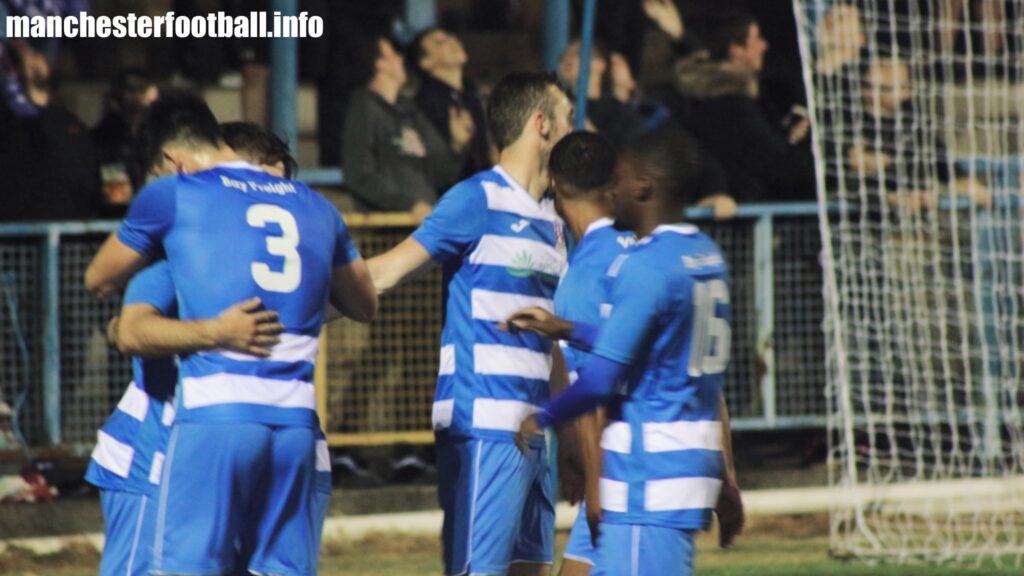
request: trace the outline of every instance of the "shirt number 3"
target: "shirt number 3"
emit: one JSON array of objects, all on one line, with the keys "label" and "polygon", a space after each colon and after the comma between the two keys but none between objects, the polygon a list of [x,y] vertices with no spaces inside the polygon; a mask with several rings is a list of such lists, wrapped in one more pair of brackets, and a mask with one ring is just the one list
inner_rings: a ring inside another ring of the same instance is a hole
[{"label": "shirt number 3", "polygon": [[286,293],[292,292],[299,287],[301,280],[301,259],[297,249],[299,241],[298,227],[292,214],[283,208],[268,204],[256,204],[249,208],[246,215],[247,223],[254,228],[265,228],[269,222],[280,226],[281,236],[266,236],[266,250],[271,255],[284,258],[284,265],[281,271],[273,271],[268,264],[254,261],[251,265],[252,276],[258,286],[267,291]]}]

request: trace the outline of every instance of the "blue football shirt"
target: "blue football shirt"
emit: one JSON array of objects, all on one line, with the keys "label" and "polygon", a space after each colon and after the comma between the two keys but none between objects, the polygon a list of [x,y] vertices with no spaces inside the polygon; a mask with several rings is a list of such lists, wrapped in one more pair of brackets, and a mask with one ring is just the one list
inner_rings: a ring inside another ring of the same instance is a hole
[{"label": "blue football shirt", "polygon": [[271,175],[246,162],[223,163],[195,174],[164,177],[148,185],[134,202],[117,236],[125,245],[146,256],[166,253],[178,295],[182,320],[211,318],[234,304],[259,296],[266,308],[278,312],[286,331],[267,359],[220,350],[190,355],[181,359],[181,394],[178,417],[179,421],[245,421],[276,425],[317,426],[313,369],[333,268],[346,265],[360,256],[339,213],[328,201],[305,185]]}]

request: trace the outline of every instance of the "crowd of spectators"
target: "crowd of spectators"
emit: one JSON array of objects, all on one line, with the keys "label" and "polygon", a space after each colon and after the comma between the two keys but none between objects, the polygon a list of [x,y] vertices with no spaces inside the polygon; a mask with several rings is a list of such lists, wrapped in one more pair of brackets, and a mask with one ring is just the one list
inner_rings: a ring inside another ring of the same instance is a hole
[{"label": "crowd of spectators", "polygon": [[[816,181],[810,142],[811,126],[801,88],[778,90],[778,75],[765,77],[765,58],[771,49],[761,22],[748,12],[725,10],[692,23],[682,15],[694,0],[626,0],[601,4],[590,61],[588,86],[578,86],[581,52],[579,40],[569,43],[555,73],[568,93],[587,91],[587,126],[619,145],[638,134],[669,124],[694,133],[710,163],[704,203],[720,218],[733,214],[737,203],[814,200]],[[496,162],[495,149],[485,127],[485,85],[476,84],[466,71],[472,57],[458,35],[438,27],[416,31],[401,27],[402,2],[394,0],[365,3],[310,1],[308,8],[325,17],[326,40],[303,52],[303,70],[313,69],[318,91],[320,164],[342,166],[346,189],[360,210],[410,212],[424,218],[449,185]],[[134,158],[134,130],[147,106],[160,94],[156,83],[143,69],[122,70],[111,83],[100,122],[90,129],[54,99],[54,42],[38,45],[0,38],[0,134],[0,167],[7,181],[3,220],[76,219],[120,216],[146,179]],[[897,193],[890,168],[918,161],[908,152],[925,144],[943,150],[925,126],[903,131],[894,124],[895,112],[911,102],[913,65],[897,55],[865,55],[868,26],[855,4],[836,1],[814,16],[813,71],[821,82],[839,82],[842,105],[821,111],[824,121],[853,126],[848,110],[857,109],[872,122],[859,122],[864,134],[839,133],[845,143],[826,154],[826,183],[854,174]],[[1016,16],[1003,7],[989,9],[961,0],[964,13],[985,24],[977,39],[967,32],[942,34],[935,43],[951,50],[971,41],[992,55],[1013,48],[989,32]],[[266,45],[250,41],[244,45],[244,84],[246,119],[265,120]],[[665,67],[672,69],[672,85],[663,88],[644,82],[645,48],[652,38],[660,36]],[[918,179],[960,183],[964,176],[945,164]],[[216,77],[187,45],[185,70],[208,79]],[[34,2],[0,0],[0,12],[16,12]],[[194,11],[214,2],[186,2],[182,9]],[[928,200],[902,195],[899,202],[926,205]],[[78,5],[71,1],[40,3],[47,6]],[[780,84],[801,85],[797,74]],[[926,168],[909,166],[909,174]]]}]

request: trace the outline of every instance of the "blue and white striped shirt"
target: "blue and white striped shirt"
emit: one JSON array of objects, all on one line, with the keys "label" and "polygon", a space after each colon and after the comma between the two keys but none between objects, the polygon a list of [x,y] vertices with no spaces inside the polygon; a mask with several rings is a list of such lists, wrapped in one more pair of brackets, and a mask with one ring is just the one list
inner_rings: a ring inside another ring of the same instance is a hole
[{"label": "blue and white striped shirt", "polygon": [[189,355],[181,360],[181,396],[177,413],[180,421],[257,422],[270,425],[315,427],[317,422],[313,377],[319,334],[327,302],[333,269],[350,263],[360,256],[338,211],[321,196],[303,184],[276,177],[244,162],[228,162],[198,173],[161,178],[149,184],[134,201],[117,236],[123,243],[142,255],[155,256],[165,251],[179,296],[182,319],[212,318],[236,303],[258,296],[266,308],[278,312],[286,331],[267,359],[221,350]]},{"label": "blue and white striped shirt", "polygon": [[435,430],[446,430],[453,436],[484,437],[510,441],[523,418],[534,411],[548,398],[551,341],[530,333],[509,334],[496,327],[515,311],[534,305],[553,311],[553,295],[566,265],[564,226],[549,197],[537,201],[499,165],[465,180],[449,190],[412,238],[422,245],[434,260],[443,265],[446,301],[439,376],[432,417]]},{"label": "blue and white striped shirt", "polygon": [[609,422],[602,435],[604,466],[600,487],[605,522],[653,525],[697,530],[708,526],[723,478],[722,429],[718,416],[719,400],[730,353],[730,311],[726,264],[717,245],[691,225],[660,226],[632,250],[618,258],[607,271],[614,280],[608,318],[602,325],[592,353],[630,367],[607,409]]},{"label": "blue and white striped shirt", "polygon": [[[113,413],[99,432],[85,479],[98,488],[144,494],[152,492],[159,482],[170,427],[175,417],[173,398],[178,378],[178,372],[174,358],[156,359],[132,358],[133,378]],[[176,295],[167,261],[159,261],[138,273],[127,286],[124,304],[147,304],[157,309],[163,316],[173,318],[177,316]]]}]

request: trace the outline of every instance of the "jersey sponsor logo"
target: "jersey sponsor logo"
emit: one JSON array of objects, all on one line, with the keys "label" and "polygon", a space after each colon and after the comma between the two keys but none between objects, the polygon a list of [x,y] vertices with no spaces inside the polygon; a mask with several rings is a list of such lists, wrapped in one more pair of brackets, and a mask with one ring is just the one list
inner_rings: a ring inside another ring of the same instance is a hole
[{"label": "jersey sponsor logo", "polygon": [[261,183],[253,181],[243,181],[231,178],[221,174],[221,184],[226,187],[238,190],[247,194],[250,190],[263,193],[283,195],[297,192],[295,186],[291,183],[284,181],[265,183]]},{"label": "jersey sponsor logo", "polygon": [[715,266],[719,266],[723,264],[723,260],[720,254],[712,253],[713,254],[708,254],[692,256],[682,256],[682,261],[685,267],[690,268],[701,268]]},{"label": "jersey sponsor logo", "polygon": [[629,248],[637,245],[637,240],[635,236],[618,236],[616,239],[617,243],[624,249],[628,249]]},{"label": "jersey sponsor logo", "polygon": [[512,276],[520,278],[526,278],[531,277],[534,273],[534,261],[532,256],[526,251],[522,251],[513,257],[512,266],[507,267],[506,270]]},{"label": "jersey sponsor logo", "polygon": [[516,233],[520,233],[528,227],[530,223],[527,219],[522,219],[518,222],[511,225],[510,224],[510,228]]}]

